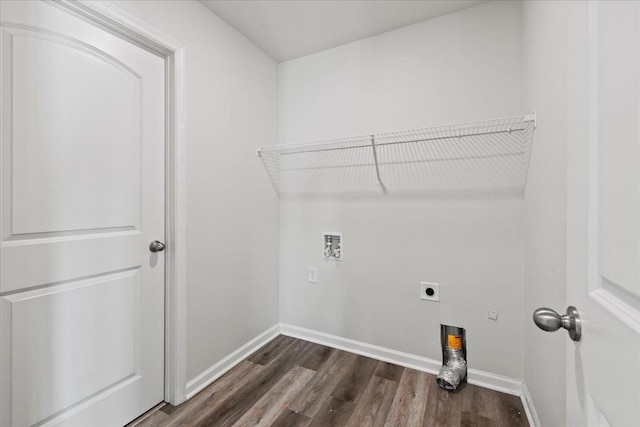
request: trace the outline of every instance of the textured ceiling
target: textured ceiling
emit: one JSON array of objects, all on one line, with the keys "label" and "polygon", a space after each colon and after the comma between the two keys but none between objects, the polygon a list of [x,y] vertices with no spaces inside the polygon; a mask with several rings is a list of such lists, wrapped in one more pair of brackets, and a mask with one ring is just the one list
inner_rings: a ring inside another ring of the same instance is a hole
[{"label": "textured ceiling", "polygon": [[278,1],[266,0],[201,0],[202,3],[274,58],[281,62],[320,51],[422,21],[474,6],[486,2],[482,0],[424,0],[420,1],[394,0],[336,0],[332,1],[314,0],[282,0]]}]

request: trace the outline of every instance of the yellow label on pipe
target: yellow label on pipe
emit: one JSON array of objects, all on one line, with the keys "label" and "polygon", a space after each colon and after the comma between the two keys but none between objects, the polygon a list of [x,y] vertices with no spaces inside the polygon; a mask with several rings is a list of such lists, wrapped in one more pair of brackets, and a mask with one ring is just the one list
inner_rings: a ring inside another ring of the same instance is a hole
[{"label": "yellow label on pipe", "polygon": [[457,350],[461,350],[462,348],[462,336],[454,335],[448,335],[447,345],[450,349]]}]

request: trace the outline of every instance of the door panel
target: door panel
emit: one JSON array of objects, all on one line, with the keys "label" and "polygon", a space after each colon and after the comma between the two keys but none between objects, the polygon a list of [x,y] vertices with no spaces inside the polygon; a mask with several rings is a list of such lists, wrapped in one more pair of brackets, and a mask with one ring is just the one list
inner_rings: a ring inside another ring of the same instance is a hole
[{"label": "door panel", "polygon": [[567,292],[568,302],[579,308],[583,321],[582,341],[570,344],[568,349],[567,406],[568,425],[580,426],[640,426],[640,281],[640,2],[579,2],[575,6],[570,68],[574,70],[570,76],[569,106],[568,197]]},{"label": "door panel", "polygon": [[1,110],[0,151],[0,420],[1,426],[46,425],[123,425],[163,400],[164,340],[164,253],[150,253],[148,244],[164,237],[164,60],[98,28],[50,2],[2,1],[0,5]]},{"label": "door panel", "polygon": [[[135,343],[135,308],[139,294],[140,281],[139,268],[127,271],[11,295],[4,298],[2,302],[11,313],[11,322],[5,325],[3,333],[13,337],[11,348],[11,378],[15,385],[12,389],[14,425],[31,425],[76,403],[91,395],[108,389],[119,382],[136,375]],[[51,352],[32,351],[35,345]]]},{"label": "door panel", "polygon": [[640,33],[640,8],[629,5],[603,6],[597,10],[599,69],[598,93],[599,105],[598,121],[599,159],[598,176],[599,270],[603,280],[633,294],[640,296],[639,262],[640,258],[640,162],[639,106],[640,96]]},{"label": "door panel", "polygon": [[[11,87],[13,92],[12,112],[13,132],[5,167],[12,167],[11,198],[7,197],[11,214],[6,220],[11,222],[11,236],[26,234],[129,226],[138,228],[140,214],[137,202],[140,186],[140,77],[113,59],[70,40],[39,32],[5,27],[11,43],[4,51],[6,61],[10,61],[13,80]],[[91,114],[86,114],[86,106],[91,106]]]}]

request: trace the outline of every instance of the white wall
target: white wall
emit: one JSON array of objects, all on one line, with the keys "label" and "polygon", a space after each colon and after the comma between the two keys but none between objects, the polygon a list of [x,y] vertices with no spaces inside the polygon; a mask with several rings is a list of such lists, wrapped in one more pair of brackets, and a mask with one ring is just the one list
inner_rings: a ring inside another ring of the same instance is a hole
[{"label": "white wall", "polygon": [[197,1],[117,1],[117,6],[186,45],[187,76],[187,221],[188,288],[187,341],[188,360],[187,377],[191,379],[278,322],[278,200],[260,163],[255,157],[255,146],[277,144],[277,81],[278,70],[276,62]]},{"label": "white wall", "polygon": [[523,32],[522,41],[523,63],[523,105],[525,110],[535,109],[538,114],[538,123],[531,157],[529,174],[525,195],[525,243],[524,334],[525,375],[524,379],[529,389],[542,425],[548,426],[565,425],[565,376],[566,333],[547,333],[537,328],[531,320],[531,315],[537,307],[550,307],[562,313],[566,307],[566,179],[567,58],[568,3],[562,2],[548,2],[528,1],[523,3]]},{"label": "white wall", "polygon": [[[283,322],[440,360],[439,327],[440,322],[467,327],[469,367],[517,378],[523,378],[522,330],[523,254],[522,198],[476,198],[468,197],[450,198],[425,197],[350,199],[282,199],[280,209],[280,317]],[[521,109],[520,89],[521,2],[490,2],[490,3],[280,64],[280,142],[284,143],[516,115],[530,111]],[[344,262],[338,264],[322,260],[321,232],[344,231],[345,244]],[[419,282],[427,280],[441,283],[441,303],[419,301]],[[318,284],[307,283],[308,267],[318,267]],[[486,318],[489,307],[500,311],[497,323]]]},{"label": "white wall", "polygon": [[[188,110],[188,375],[191,379],[278,321],[278,303],[281,321],[433,358],[439,359],[438,325],[442,322],[467,327],[470,367],[527,380],[544,425],[564,424],[564,338],[561,334],[545,334],[535,329],[529,315],[536,306],[564,307],[565,242],[564,207],[564,55],[562,7],[546,2],[493,2],[281,64],[279,82],[276,63],[196,1],[117,1],[118,6],[187,45]],[[259,162],[251,162],[255,146],[506,116],[538,110],[541,125],[536,133],[525,202],[515,198],[440,198],[282,200],[278,217],[278,201]],[[322,260],[320,234],[328,229],[345,232],[345,262],[338,264]],[[422,280],[441,282],[442,301],[438,304],[418,301],[418,282]],[[306,279],[308,266],[319,267],[319,284],[309,284]],[[486,319],[488,307],[500,311],[498,323]],[[280,262],[280,300],[278,296],[278,258]],[[522,270],[526,240],[526,267]]]}]

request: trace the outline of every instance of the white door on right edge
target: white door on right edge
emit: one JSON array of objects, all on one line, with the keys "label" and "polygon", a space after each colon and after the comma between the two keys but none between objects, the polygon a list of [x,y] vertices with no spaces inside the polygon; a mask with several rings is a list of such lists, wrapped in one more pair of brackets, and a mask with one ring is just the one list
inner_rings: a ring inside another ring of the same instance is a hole
[{"label": "white door on right edge", "polygon": [[568,231],[567,249],[568,263],[567,302],[578,307],[584,323],[582,339],[578,344],[568,340],[567,365],[567,416],[569,425],[605,427],[640,427],[640,1],[582,3],[576,27],[579,38],[569,38],[571,57],[578,49],[583,51],[582,63],[568,77],[584,81],[582,93],[578,90],[574,98],[569,97],[569,118],[583,113],[579,120],[569,120]]}]

